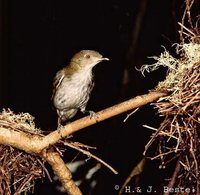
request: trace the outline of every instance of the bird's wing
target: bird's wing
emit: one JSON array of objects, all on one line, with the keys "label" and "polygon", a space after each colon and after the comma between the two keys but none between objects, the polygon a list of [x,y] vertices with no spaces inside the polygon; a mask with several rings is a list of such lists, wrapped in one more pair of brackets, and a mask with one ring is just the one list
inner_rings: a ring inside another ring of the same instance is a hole
[{"label": "bird's wing", "polygon": [[64,73],[64,69],[61,69],[61,70],[57,72],[55,78],[54,76],[53,87],[52,100],[54,96],[56,91],[57,91],[57,89],[60,85],[65,75]]}]

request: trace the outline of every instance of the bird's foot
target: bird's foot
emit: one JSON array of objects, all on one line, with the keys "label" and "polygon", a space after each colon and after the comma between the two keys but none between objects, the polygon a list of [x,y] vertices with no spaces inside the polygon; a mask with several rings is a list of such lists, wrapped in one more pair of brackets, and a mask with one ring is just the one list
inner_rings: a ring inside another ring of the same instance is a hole
[{"label": "bird's foot", "polygon": [[97,122],[98,116],[94,111],[90,110],[81,109],[81,112],[84,114],[89,113],[90,115],[90,119],[96,119]]},{"label": "bird's foot", "polygon": [[59,130],[64,126],[62,124],[58,124],[57,126],[57,130]]},{"label": "bird's foot", "polygon": [[63,138],[61,131],[61,130],[63,126],[62,124],[58,124],[57,128],[59,135],[60,133],[61,138]]},{"label": "bird's foot", "polygon": [[62,126],[62,121],[60,117],[58,117],[57,126],[58,133],[60,134],[61,138],[63,138],[61,131],[61,130],[64,126],[63,124]]},{"label": "bird's foot", "polygon": [[97,114],[93,111],[89,110],[84,110],[83,113],[89,113],[90,117],[90,119],[98,119],[98,118]]},{"label": "bird's foot", "polygon": [[94,111],[88,111],[90,115],[91,120],[92,118],[97,119],[98,117]]}]

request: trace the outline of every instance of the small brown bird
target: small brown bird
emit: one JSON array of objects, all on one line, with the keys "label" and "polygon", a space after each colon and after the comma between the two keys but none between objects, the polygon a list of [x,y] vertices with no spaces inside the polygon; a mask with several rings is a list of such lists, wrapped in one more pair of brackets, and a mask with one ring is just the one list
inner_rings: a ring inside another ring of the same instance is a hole
[{"label": "small brown bird", "polygon": [[[102,55],[95,51],[91,50],[82,50],[74,55],[70,61],[69,65],[58,71],[54,79],[53,88],[53,103],[57,111],[59,118],[59,126],[63,122],[67,121],[76,115],[77,111],[79,110],[84,113],[86,112],[86,106],[88,101],[90,97],[91,92],[94,86],[93,78],[92,69],[95,65],[104,60],[109,60],[108,58],[104,58]],[[94,113],[91,111],[87,111],[91,114]]]}]

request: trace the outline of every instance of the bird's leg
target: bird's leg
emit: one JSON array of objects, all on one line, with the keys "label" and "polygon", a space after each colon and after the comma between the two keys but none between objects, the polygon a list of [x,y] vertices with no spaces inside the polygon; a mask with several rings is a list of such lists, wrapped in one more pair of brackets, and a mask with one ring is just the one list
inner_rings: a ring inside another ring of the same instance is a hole
[{"label": "bird's leg", "polygon": [[60,116],[58,118],[57,124],[57,128],[59,135],[60,133],[61,138],[63,138],[62,134],[61,133],[61,128],[63,127],[62,122],[62,120]]},{"label": "bird's leg", "polygon": [[60,129],[62,126],[61,122],[61,118],[59,117],[58,116],[57,125],[57,129]]}]

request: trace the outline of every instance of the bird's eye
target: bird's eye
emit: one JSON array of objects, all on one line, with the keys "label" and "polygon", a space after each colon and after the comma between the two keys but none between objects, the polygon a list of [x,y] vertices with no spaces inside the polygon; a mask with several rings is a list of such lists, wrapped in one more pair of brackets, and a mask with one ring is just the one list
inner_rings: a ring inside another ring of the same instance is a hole
[{"label": "bird's eye", "polygon": [[91,57],[89,56],[91,55],[87,54],[86,53],[85,58],[89,59]]}]

